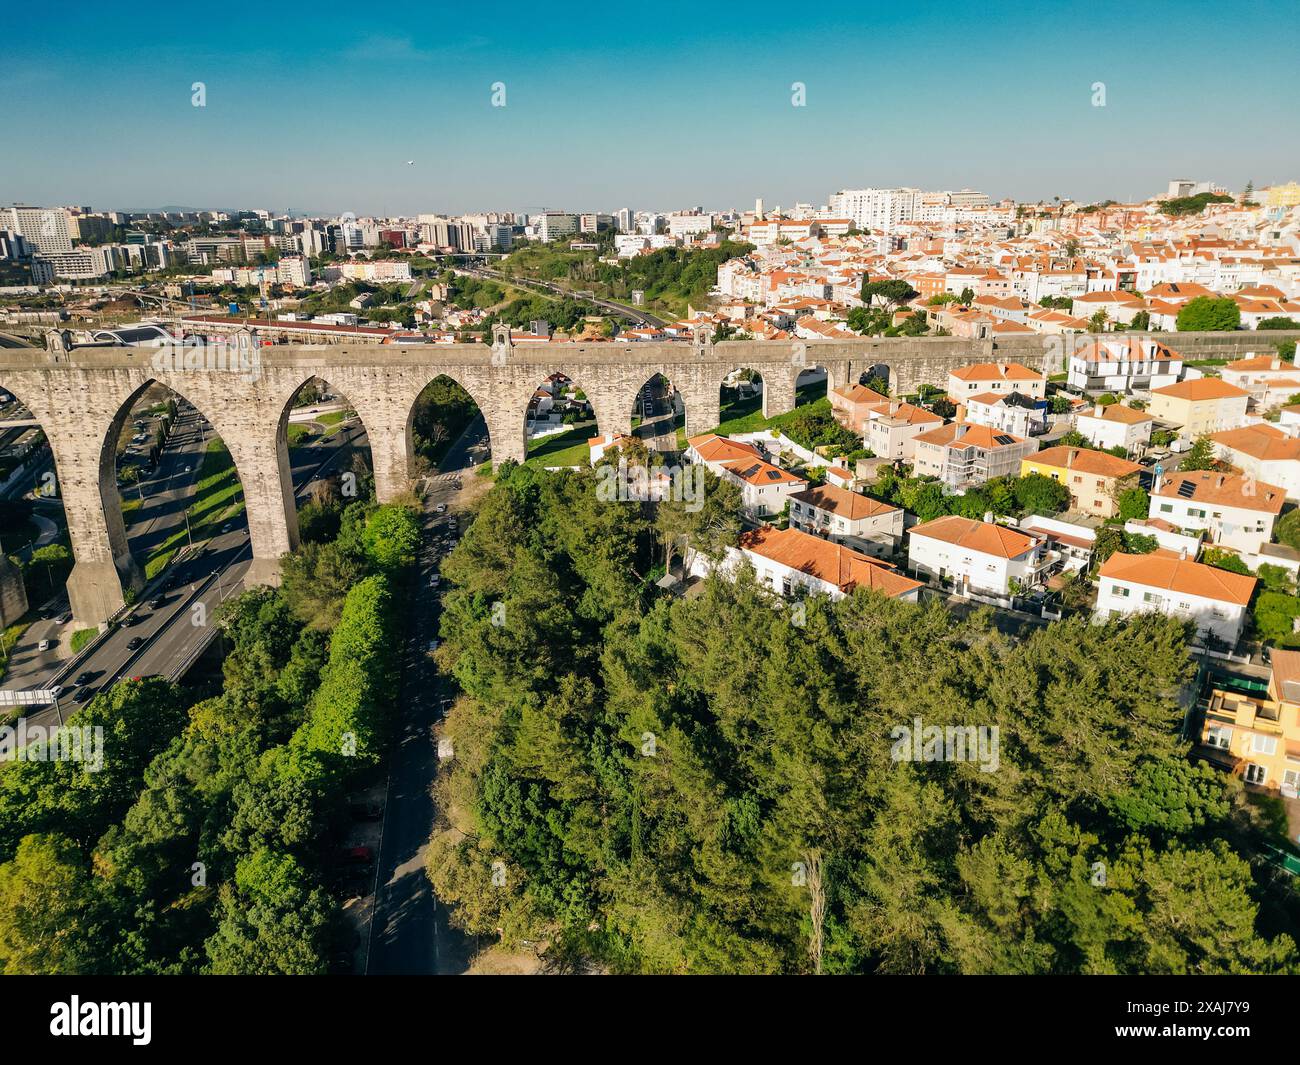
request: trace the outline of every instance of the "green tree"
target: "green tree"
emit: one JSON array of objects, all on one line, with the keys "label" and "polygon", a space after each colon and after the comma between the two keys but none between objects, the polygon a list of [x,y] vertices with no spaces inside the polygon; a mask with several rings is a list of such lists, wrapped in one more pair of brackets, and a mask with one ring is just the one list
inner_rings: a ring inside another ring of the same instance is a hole
[{"label": "green tree", "polygon": [[1232,299],[1200,296],[1191,300],[1180,309],[1176,321],[1177,331],[1231,331],[1240,328],[1241,322],[1240,308]]}]

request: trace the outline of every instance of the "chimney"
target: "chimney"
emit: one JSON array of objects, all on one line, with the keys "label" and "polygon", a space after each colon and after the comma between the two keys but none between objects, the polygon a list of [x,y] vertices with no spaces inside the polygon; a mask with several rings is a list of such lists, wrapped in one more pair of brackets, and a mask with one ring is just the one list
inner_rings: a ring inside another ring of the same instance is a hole
[{"label": "chimney", "polygon": [[1094,408],[1094,416],[1098,418],[1104,417],[1104,408],[1103,404],[1097,403]]},{"label": "chimney", "polygon": [[1276,356],[1272,358],[1270,365],[1270,369],[1275,371],[1280,369],[1281,365],[1280,358]]},{"label": "chimney", "polygon": [[983,519],[984,523],[990,524],[994,523],[994,515],[992,511],[986,511]]},{"label": "chimney", "polygon": [[1217,480],[1217,487],[1221,489],[1224,485],[1226,480],[1226,475],[1222,474],[1219,474]]},{"label": "chimney", "polygon": [[1186,546],[1182,546],[1180,549],[1180,554],[1179,556],[1181,561],[1186,561],[1188,556],[1188,552]]}]

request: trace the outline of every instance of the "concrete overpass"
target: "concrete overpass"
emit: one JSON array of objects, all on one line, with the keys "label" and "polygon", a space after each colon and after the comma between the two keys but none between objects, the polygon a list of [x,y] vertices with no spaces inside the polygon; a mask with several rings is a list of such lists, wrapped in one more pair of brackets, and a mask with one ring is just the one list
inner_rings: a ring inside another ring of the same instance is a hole
[{"label": "concrete overpass", "polygon": [[[323,378],[355,407],[370,440],[378,498],[388,501],[409,488],[413,478],[412,417],[417,396],[439,374],[455,380],[474,398],[487,423],[493,461],[522,460],[526,455],[525,412],[535,390],[550,374],[563,373],[585,392],[595,412],[599,433],[630,432],[635,396],[650,376],[662,373],[683,396],[687,433],[703,432],[719,424],[720,384],[734,369],[749,368],[763,375],[763,413],[770,416],[793,408],[798,377],[810,368],[826,370],[828,389],[883,371],[896,395],[926,383],[944,386],[948,370],[977,361],[1017,361],[1052,374],[1064,370],[1068,337],[1019,337],[994,341],[938,337],[786,342],[728,341],[713,345],[702,331],[693,342],[635,343],[513,343],[507,328],[498,325],[493,345],[286,345],[245,347],[242,359],[227,355],[230,345],[169,351],[139,347],[9,348],[0,351],[0,386],[12,392],[44,428],[52,449],[76,562],[69,581],[69,599],[79,625],[100,624],[123,605],[123,584],[138,585],[141,577],[128,549],[116,486],[113,444],[136,399],[153,382],[163,383],[196,407],[227,444],[244,488],[251,539],[249,582],[277,582],[280,557],[298,544],[297,516],[288,462],[286,430],[294,396],[311,377]],[[1240,332],[1216,334],[1150,334],[1192,358],[1270,353],[1278,341],[1297,334]]]}]

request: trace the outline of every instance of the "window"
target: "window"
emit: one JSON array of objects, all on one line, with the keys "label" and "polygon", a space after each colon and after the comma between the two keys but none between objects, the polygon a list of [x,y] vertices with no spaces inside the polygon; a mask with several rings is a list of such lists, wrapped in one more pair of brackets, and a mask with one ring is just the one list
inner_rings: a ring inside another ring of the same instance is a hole
[{"label": "window", "polygon": [[1267,768],[1253,763],[1248,763],[1245,769],[1245,779],[1247,783],[1258,785],[1262,785],[1267,780]]},{"label": "window", "polygon": [[1128,598],[1130,594],[1130,589],[1126,587],[1116,586],[1112,589],[1112,594],[1116,597]]},{"label": "window", "polygon": [[1209,746],[1224,750],[1230,750],[1233,732],[1231,728],[1216,725],[1209,728],[1206,733],[1206,742]]},{"label": "window", "polygon": [[1161,598],[1157,593],[1148,592],[1143,594],[1143,602],[1150,604],[1158,604],[1161,602]]},{"label": "window", "polygon": [[1163,513],[1171,513],[1173,509],[1172,504],[1162,504],[1160,507],[1160,511]]},{"label": "window", "polygon": [[1277,744],[1277,739],[1273,736],[1267,736],[1256,734],[1252,736],[1252,744],[1251,749],[1252,753],[1271,755],[1276,754]]}]

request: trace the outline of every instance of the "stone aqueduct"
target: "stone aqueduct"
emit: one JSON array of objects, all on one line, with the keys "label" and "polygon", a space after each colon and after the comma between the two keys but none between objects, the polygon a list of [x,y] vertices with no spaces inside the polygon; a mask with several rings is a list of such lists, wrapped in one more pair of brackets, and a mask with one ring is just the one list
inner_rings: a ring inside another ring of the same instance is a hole
[{"label": "stone aqueduct", "polygon": [[[244,489],[252,550],[249,581],[275,583],[281,555],[298,544],[297,518],[285,435],[291,400],[307,380],[319,376],[350,401],[368,434],[379,500],[391,499],[409,488],[413,478],[412,414],[419,392],[439,374],[455,380],[473,397],[486,421],[494,462],[525,456],[525,410],[534,391],[550,374],[563,373],[585,392],[594,409],[599,433],[630,432],[635,393],[656,373],[663,374],[683,397],[687,432],[693,434],[719,424],[719,385],[732,371],[746,367],[763,375],[765,415],[793,408],[796,381],[804,370],[824,368],[831,388],[886,367],[893,392],[902,395],[922,383],[943,384],[950,369],[976,361],[1018,361],[1042,370],[1061,358],[1050,338],[1016,338],[1015,343],[940,338],[881,339],[854,341],[584,344],[512,343],[501,334],[496,345],[381,346],[377,345],[271,346],[259,348],[254,371],[166,367],[150,348],[92,347],[50,352],[32,348],[0,349],[0,386],[12,392],[44,427],[52,449],[75,560],[68,587],[72,610],[80,625],[100,624],[124,605],[123,584],[139,583],[139,569],[130,556],[116,485],[113,441],[142,390],[155,381],[167,386],[195,406],[228,446]],[[1197,334],[1195,354],[1234,357],[1271,348],[1257,334]]]}]

